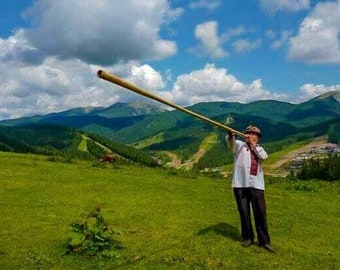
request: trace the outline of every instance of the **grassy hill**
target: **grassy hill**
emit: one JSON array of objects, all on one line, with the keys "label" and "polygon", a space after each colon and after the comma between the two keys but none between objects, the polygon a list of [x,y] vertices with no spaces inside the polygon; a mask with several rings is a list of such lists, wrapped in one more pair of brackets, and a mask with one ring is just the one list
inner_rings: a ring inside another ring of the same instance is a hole
[{"label": "grassy hill", "polygon": [[16,152],[21,153],[34,153],[57,157],[70,161],[76,158],[92,160],[98,160],[104,155],[108,153],[114,153],[119,156],[123,160],[138,162],[145,165],[154,166],[155,162],[150,154],[146,152],[124,144],[109,140],[105,137],[86,133],[76,129],[58,125],[50,124],[36,125],[13,127],[0,126],[0,151]]},{"label": "grassy hill", "polygon": [[[339,182],[299,181],[291,182],[285,179],[266,177],[266,190],[269,228],[273,246],[277,249],[277,254],[271,254],[255,245],[249,248],[243,248],[240,244],[238,215],[230,186],[230,179],[218,178],[208,178],[201,175],[133,165],[109,165],[99,168],[90,161],[78,161],[72,164],[57,162],[51,162],[44,156],[0,152],[0,189],[1,199],[0,232],[1,236],[0,255],[0,269],[7,269],[323,269],[337,269],[340,264],[340,236],[336,222],[340,197],[340,189]],[[84,257],[74,254],[65,255],[70,223],[75,220],[82,220],[98,203],[102,205],[102,213],[112,228],[122,233],[113,236],[121,242],[124,248],[116,251],[116,256],[107,259],[96,257]]]}]

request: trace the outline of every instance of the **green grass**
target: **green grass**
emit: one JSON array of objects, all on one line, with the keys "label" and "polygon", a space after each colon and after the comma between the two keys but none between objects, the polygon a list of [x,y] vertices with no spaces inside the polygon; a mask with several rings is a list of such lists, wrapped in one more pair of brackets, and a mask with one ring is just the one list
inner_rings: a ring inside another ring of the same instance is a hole
[{"label": "green grass", "polygon": [[[267,198],[269,227],[273,245],[277,250],[277,254],[272,254],[256,246],[242,248],[239,241],[239,222],[230,185],[230,179],[216,180],[189,173],[117,164],[100,168],[87,161],[78,161],[73,164],[47,161],[47,157],[15,154],[0,152],[0,195],[1,199],[0,232],[1,237],[0,252],[0,269],[338,269],[340,262],[340,235],[338,231],[339,217],[340,188],[338,183],[330,183],[310,181],[302,182],[291,182],[273,178],[267,179]],[[121,242],[125,248],[119,251],[120,259],[103,259],[82,257],[74,254],[65,255],[68,230],[71,221],[80,220],[93,209],[98,202],[102,205],[102,212],[111,227],[122,233],[114,237]]]},{"label": "green grass", "polygon": [[132,144],[135,148],[140,149],[146,148],[147,147],[151,145],[156,143],[160,143],[164,142],[164,133],[162,132],[156,135],[146,139]]},{"label": "green grass", "polygon": [[84,136],[82,136],[82,139],[78,146],[78,150],[85,152],[86,152],[88,151],[87,146],[87,138]]}]

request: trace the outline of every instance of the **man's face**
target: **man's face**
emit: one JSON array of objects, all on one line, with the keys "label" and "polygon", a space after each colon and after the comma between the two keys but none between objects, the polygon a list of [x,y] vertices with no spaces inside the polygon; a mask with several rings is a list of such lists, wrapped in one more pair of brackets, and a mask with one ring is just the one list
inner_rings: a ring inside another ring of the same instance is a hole
[{"label": "man's face", "polygon": [[246,134],[246,141],[251,144],[253,145],[257,145],[259,142],[259,135],[257,133],[253,132],[250,132]]}]

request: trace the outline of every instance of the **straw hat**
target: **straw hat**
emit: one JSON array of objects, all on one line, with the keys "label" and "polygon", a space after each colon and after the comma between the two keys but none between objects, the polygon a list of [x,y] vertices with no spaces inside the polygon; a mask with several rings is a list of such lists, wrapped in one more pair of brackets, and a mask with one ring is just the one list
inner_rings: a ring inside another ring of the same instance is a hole
[{"label": "straw hat", "polygon": [[256,133],[260,138],[261,136],[261,131],[258,127],[251,125],[249,125],[244,132],[246,134],[252,133]]}]

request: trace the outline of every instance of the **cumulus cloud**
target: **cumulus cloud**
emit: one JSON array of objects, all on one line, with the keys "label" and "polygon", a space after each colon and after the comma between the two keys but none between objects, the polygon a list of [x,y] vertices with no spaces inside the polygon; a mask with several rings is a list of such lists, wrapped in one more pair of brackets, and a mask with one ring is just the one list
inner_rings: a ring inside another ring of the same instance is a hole
[{"label": "cumulus cloud", "polygon": [[340,47],[339,43],[340,23],[340,0],[332,2],[319,3],[310,14],[309,16],[304,19],[300,26],[299,31],[297,36],[290,38],[290,46],[288,55],[289,59],[302,61],[304,62],[316,64],[321,63],[340,63]]},{"label": "cumulus cloud", "polygon": [[222,58],[228,56],[228,52],[225,51],[222,46],[223,44],[223,40],[219,37],[218,32],[218,23],[215,21],[210,21],[203,23],[196,26],[195,33],[195,37],[200,41],[200,45],[197,48],[193,49],[193,52],[199,54],[207,55],[213,58]]},{"label": "cumulus cloud", "polygon": [[48,55],[55,56],[62,59],[78,58],[86,62],[106,65],[113,64],[121,60],[129,60],[162,59],[174,55],[177,51],[177,46],[174,41],[162,39],[159,34],[160,27],[165,24],[177,19],[182,13],[183,9],[172,9],[166,0],[115,1],[65,0],[36,0],[30,9],[26,11],[25,16],[33,22],[33,27],[25,31],[26,38],[34,47]]},{"label": "cumulus cloud", "polygon": [[[0,83],[1,87],[0,96],[0,120],[5,119],[36,115],[37,114],[45,114],[77,107],[98,106],[108,106],[119,101],[128,101],[134,98],[129,91],[124,91],[119,87],[97,78],[96,73],[101,67],[95,65],[91,65],[79,59],[60,60],[59,58],[49,56],[34,65],[22,60],[21,53],[31,49],[28,42],[22,39],[21,31],[18,31],[15,35],[7,39],[0,39]],[[107,67],[109,71],[116,73],[133,82],[149,89],[160,89],[165,85],[160,74],[148,65],[142,65],[137,61],[131,61],[127,62],[120,62],[115,65]]]},{"label": "cumulus cloud", "polygon": [[300,87],[300,89],[301,95],[299,99],[301,99],[298,101],[305,101],[315,97],[322,94],[326,93],[330,91],[340,91],[340,85],[328,86],[326,86],[322,84],[318,85],[312,84],[306,84]]},{"label": "cumulus cloud", "polygon": [[130,81],[143,88],[153,90],[160,90],[164,88],[166,84],[163,80],[162,75],[151,67],[152,66],[147,65],[143,64],[145,65],[133,65],[128,72],[126,78],[129,82]]},{"label": "cumulus cloud", "polygon": [[[80,60],[71,59],[62,61],[54,57],[47,57],[41,65],[33,66],[27,65],[17,62],[13,62],[5,64],[0,63],[0,82],[3,88],[0,95],[0,119],[14,118],[61,111],[76,107],[101,106],[109,106],[117,102],[128,102],[145,98],[106,81],[96,78],[96,73],[99,67],[95,65],[90,65]],[[176,80],[171,90],[166,90],[164,81],[161,74],[148,65],[141,65],[137,60],[126,63],[122,62],[108,68],[107,70],[155,94],[172,101],[177,104],[185,106],[201,102],[217,101],[244,102],[267,99],[286,99],[287,96],[269,92],[264,88],[260,79],[255,80],[248,84],[242,82],[223,68],[217,68],[212,64],[207,64],[203,69],[194,71],[188,74],[179,75]]]},{"label": "cumulus cloud", "polygon": [[36,114],[43,114],[71,108],[75,106],[98,106],[101,104],[109,104],[115,101],[115,97],[109,96],[109,92],[105,92],[104,88],[99,88],[96,77],[95,68],[88,65],[78,60],[68,60],[62,62],[55,58],[51,57],[45,59],[41,65],[32,66],[17,62],[13,62],[4,64],[0,63],[0,81],[2,86],[2,90],[0,96],[0,119],[35,115]]},{"label": "cumulus cloud", "polygon": [[286,95],[273,94],[264,88],[260,79],[254,81],[249,84],[246,84],[240,81],[234,76],[228,73],[225,68],[216,68],[216,66],[212,64],[207,64],[203,69],[194,71],[188,74],[184,74],[178,77],[171,92],[163,93],[164,96],[176,103],[183,105],[191,105],[200,102],[218,101],[239,102],[248,102],[256,100],[286,98]]},{"label": "cumulus cloud", "polygon": [[166,0],[119,1],[94,1],[37,0],[33,5],[24,15],[32,21],[31,29],[18,29],[9,37],[5,39],[0,38],[0,120],[4,119],[44,114],[68,109],[76,107],[97,106],[108,106],[119,101],[130,101],[136,97],[130,92],[107,82],[99,80],[96,76],[97,70],[103,67],[147,89],[161,89],[166,85],[159,72],[155,70],[150,66],[141,64],[140,59],[158,59],[172,55],[177,49],[174,42],[161,39],[159,35],[160,27],[164,24],[168,24],[177,19],[182,13],[182,9],[172,9]]},{"label": "cumulus cloud", "polygon": [[262,0],[258,0],[261,8],[265,12],[270,14],[274,14],[279,11],[294,12],[296,12],[302,10],[309,9],[310,5],[310,0]]},{"label": "cumulus cloud", "polygon": [[3,62],[20,61],[33,64],[33,65],[41,63],[45,57],[45,55],[32,46],[29,41],[27,41],[25,37],[25,33],[23,29],[19,29],[14,32],[13,36],[11,36],[7,39],[0,39],[0,60]]},{"label": "cumulus cloud", "polygon": [[[247,102],[264,99],[288,100],[287,96],[269,92],[263,85],[261,79],[246,83],[239,80],[225,69],[216,67],[212,64],[208,64],[202,69],[172,78],[172,70],[167,69],[161,73],[143,60],[152,60],[163,59],[176,53],[177,47],[176,42],[161,38],[164,27],[175,21],[183,13],[183,9],[172,9],[166,0],[91,1],[87,0],[36,0],[26,14],[31,23],[30,29],[16,29],[11,36],[5,39],[0,38],[0,120],[4,119],[50,113],[77,107],[98,106],[109,106],[119,101],[124,102],[144,98],[111,83],[98,79],[96,75],[97,70],[103,68],[142,87],[181,105],[191,105],[198,102],[221,101]],[[261,46],[261,41],[244,39],[231,43],[250,30],[241,26],[219,33],[217,21],[210,21],[196,26],[195,34],[200,43],[195,52],[219,59],[229,55],[223,47],[227,41],[239,52],[253,50]],[[339,51],[334,37],[340,27],[335,7],[319,4],[308,18],[315,21],[319,19],[322,26],[330,41],[325,43],[332,53]],[[320,35],[315,39],[300,35],[291,40],[292,56],[296,59],[305,55],[292,46],[302,37],[306,40],[307,55],[310,41],[320,40]],[[301,88],[304,95],[313,95],[312,89],[323,88],[316,85],[306,85]],[[221,3],[221,1],[197,1],[196,4],[206,8],[210,5]],[[167,89],[167,84],[170,80],[176,82]],[[286,37],[283,33],[279,41],[283,42]],[[301,24],[300,33],[308,32],[303,30]],[[306,27],[311,24],[306,20]],[[324,87],[325,91],[332,88]]]}]

